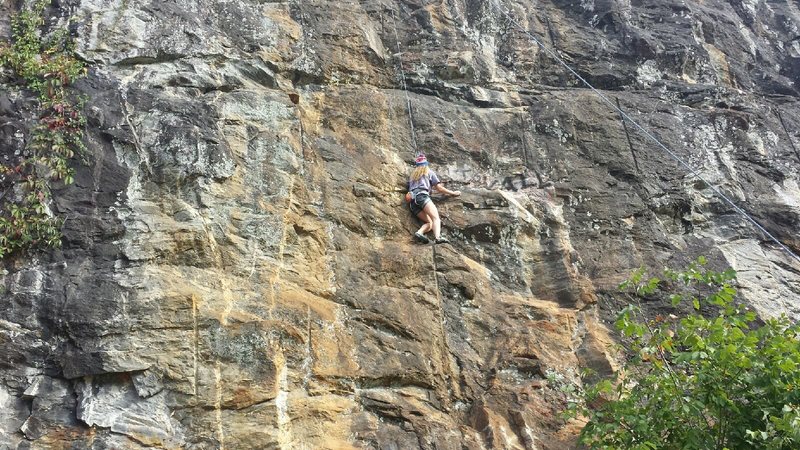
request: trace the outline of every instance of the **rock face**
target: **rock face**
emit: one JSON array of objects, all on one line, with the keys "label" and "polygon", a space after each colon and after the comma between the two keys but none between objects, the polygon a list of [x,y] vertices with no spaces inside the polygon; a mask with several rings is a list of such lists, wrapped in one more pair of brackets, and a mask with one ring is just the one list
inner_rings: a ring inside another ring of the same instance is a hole
[{"label": "rock face", "polygon": [[[57,189],[53,209],[67,218],[63,249],[5,260],[0,301],[0,448],[221,448],[536,449],[572,448],[579,425],[558,418],[565,399],[557,388],[585,367],[607,374],[615,368],[604,320],[622,305],[614,291],[634,267],[680,263],[701,255],[739,270],[742,295],[763,314],[800,314],[800,265],[759,234],[709,188],[648,141],[537,47],[498,10],[506,8],[519,24],[560,53],[569,63],[794,251],[800,251],[800,89],[800,9],[794,0],[620,1],[361,0],[357,1],[67,0],[48,10],[53,25],[71,20],[79,55],[93,67],[78,87],[88,98],[90,164],[77,166],[76,185]],[[415,149],[406,104],[411,106],[416,142],[451,189],[463,190],[463,197],[437,200],[451,245],[419,246],[410,239],[418,224],[400,202]],[[5,85],[0,94],[0,144],[7,155],[25,146],[31,98]],[[0,34],[7,36],[16,1],[0,0]]]}]

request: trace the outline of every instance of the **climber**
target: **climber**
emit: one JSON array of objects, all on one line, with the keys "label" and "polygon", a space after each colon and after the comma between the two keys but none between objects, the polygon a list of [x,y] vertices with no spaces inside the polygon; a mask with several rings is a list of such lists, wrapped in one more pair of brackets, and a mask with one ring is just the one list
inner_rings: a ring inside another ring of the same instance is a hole
[{"label": "climber", "polygon": [[415,167],[409,179],[408,186],[409,193],[407,195],[411,212],[419,218],[424,224],[414,235],[419,242],[425,244],[431,241],[424,235],[430,231],[434,232],[435,244],[450,242],[445,238],[441,237],[441,222],[438,211],[430,197],[431,187],[441,193],[452,196],[461,196],[461,191],[451,191],[445,188],[434,171],[429,168],[427,159],[423,153],[415,158]]}]

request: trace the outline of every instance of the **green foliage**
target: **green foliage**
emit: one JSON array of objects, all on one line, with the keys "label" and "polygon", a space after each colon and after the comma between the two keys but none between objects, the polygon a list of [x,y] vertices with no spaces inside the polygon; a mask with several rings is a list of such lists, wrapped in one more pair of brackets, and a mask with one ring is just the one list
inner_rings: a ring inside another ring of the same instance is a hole
[{"label": "green foliage", "polygon": [[11,71],[19,85],[35,94],[39,102],[38,121],[31,131],[24,154],[11,165],[1,168],[9,184],[0,215],[0,258],[19,250],[39,246],[60,246],[62,220],[53,216],[48,207],[52,182],[73,183],[75,171],[68,166],[68,160],[76,155],[83,155],[85,151],[83,140],[85,119],[82,113],[83,102],[72,94],[68,87],[86,73],[84,65],[75,58],[72,43],[64,28],[43,36],[44,12],[50,1],[39,0],[12,19],[12,40],[8,43],[0,43],[0,67]]},{"label": "green foliage", "polygon": [[644,319],[639,306],[628,306],[620,314],[616,324],[630,352],[625,365],[613,379],[601,381],[582,393],[582,401],[572,404],[571,414],[588,417],[589,421],[581,433],[581,442],[593,449],[733,449],[752,448],[775,449],[800,449],[800,328],[785,316],[760,322],[754,313],[735,302],[734,271],[716,272],[705,268],[706,261],[701,257],[684,271],[665,270],[664,280],[655,277],[646,279],[642,269],[620,286],[633,300],[667,290],[678,291],[669,298],[674,305],[690,301],[695,311],[708,304],[717,313],[706,317],[696,312],[679,319],[674,315]]}]

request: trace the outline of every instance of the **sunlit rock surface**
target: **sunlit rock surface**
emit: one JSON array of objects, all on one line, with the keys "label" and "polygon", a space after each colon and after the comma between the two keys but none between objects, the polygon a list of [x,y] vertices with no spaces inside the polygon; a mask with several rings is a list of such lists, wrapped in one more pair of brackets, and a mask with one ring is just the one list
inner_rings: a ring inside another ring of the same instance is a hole
[{"label": "sunlit rock surface", "polygon": [[[572,449],[579,424],[560,419],[565,397],[558,389],[585,367],[604,375],[615,368],[607,322],[626,301],[614,293],[633,268],[679,265],[703,253],[717,266],[738,269],[743,296],[763,314],[800,314],[800,268],[693,175],[650,142],[549,57],[494,7],[498,4],[682,158],[796,252],[800,250],[800,102],[800,8],[794,0],[681,2],[676,0],[614,1],[443,0],[143,1],[68,0],[48,10],[51,25],[71,21],[78,53],[93,69],[77,87],[87,95],[89,165],[78,167],[77,184],[56,190],[54,209],[66,218],[63,249],[5,260],[0,301],[0,448],[189,448]],[[408,166],[415,153],[406,104],[411,105],[418,144],[450,188],[463,190],[463,197],[437,201],[451,245],[419,246],[410,237],[418,225],[401,203]],[[23,149],[32,118],[30,97],[12,88],[4,75],[0,99],[0,150],[7,155]],[[16,1],[0,0],[0,34],[7,36]]]}]

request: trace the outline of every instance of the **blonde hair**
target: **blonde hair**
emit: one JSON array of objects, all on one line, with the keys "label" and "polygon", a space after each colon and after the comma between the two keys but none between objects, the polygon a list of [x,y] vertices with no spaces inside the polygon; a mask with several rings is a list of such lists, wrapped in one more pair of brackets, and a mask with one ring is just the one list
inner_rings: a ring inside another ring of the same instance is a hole
[{"label": "blonde hair", "polygon": [[423,177],[423,176],[427,176],[429,172],[429,168],[427,165],[423,165],[415,168],[412,173],[410,177],[412,181],[416,181]]}]

